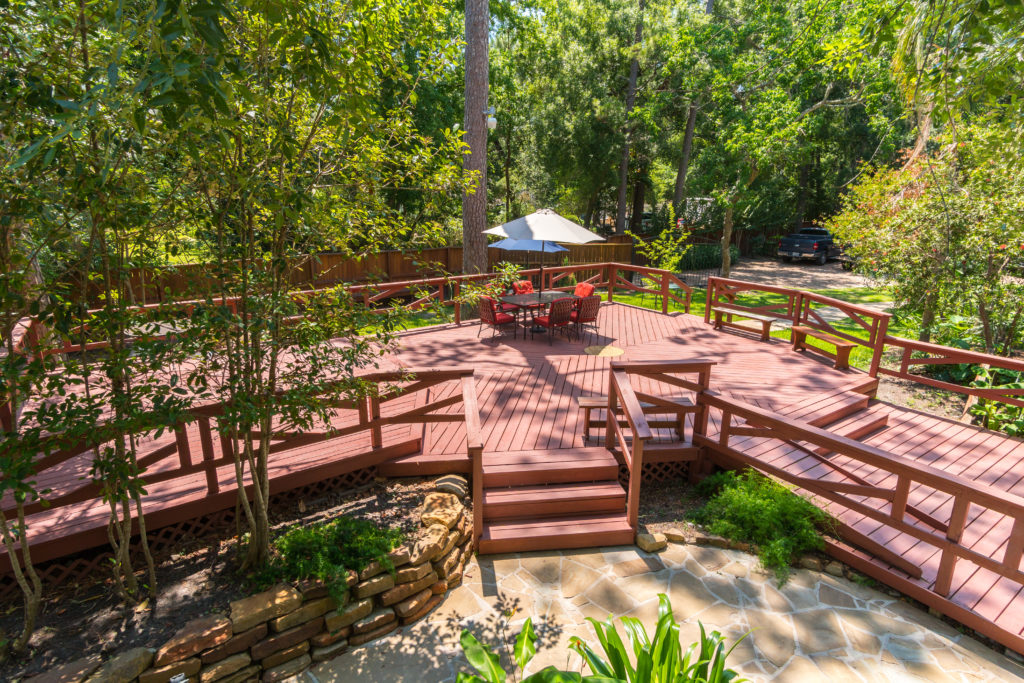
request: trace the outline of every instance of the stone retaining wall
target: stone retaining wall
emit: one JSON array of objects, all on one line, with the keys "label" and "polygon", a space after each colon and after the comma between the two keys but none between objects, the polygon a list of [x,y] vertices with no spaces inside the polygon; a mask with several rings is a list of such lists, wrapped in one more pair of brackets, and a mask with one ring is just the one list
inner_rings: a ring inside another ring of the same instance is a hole
[{"label": "stone retaining wall", "polygon": [[394,569],[388,572],[382,563],[373,562],[360,573],[349,572],[347,597],[341,604],[329,596],[326,586],[311,583],[297,586],[282,585],[231,603],[228,614],[200,618],[187,623],[174,636],[156,648],[139,647],[120,653],[103,662],[96,656],[77,660],[24,682],[29,683],[167,683],[180,673],[191,683],[238,683],[256,680],[271,683],[293,676],[316,662],[327,660],[422,618],[442,601],[447,592],[461,583],[464,567],[472,552],[472,519],[461,500],[465,495],[464,479],[452,477],[425,498],[421,513],[422,533],[414,540],[388,554]]}]

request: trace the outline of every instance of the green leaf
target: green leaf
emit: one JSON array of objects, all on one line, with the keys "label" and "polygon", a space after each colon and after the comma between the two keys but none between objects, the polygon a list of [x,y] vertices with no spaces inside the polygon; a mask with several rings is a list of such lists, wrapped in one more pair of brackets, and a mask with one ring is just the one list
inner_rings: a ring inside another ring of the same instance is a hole
[{"label": "green leaf", "polygon": [[[584,680],[579,673],[561,671],[552,666],[550,666],[524,679],[521,683],[580,683]],[[607,680],[616,680],[614,679],[604,679]]]},{"label": "green leaf", "polygon": [[482,644],[470,633],[468,629],[463,629],[460,639],[464,654],[469,662],[484,678],[489,683],[505,683],[507,676],[506,672],[499,666],[499,657],[488,648]]},{"label": "green leaf", "polygon": [[536,637],[532,624],[532,618],[528,618],[525,622],[521,631],[516,641],[513,652],[515,661],[521,671],[525,672],[526,666],[536,653],[535,643]]}]

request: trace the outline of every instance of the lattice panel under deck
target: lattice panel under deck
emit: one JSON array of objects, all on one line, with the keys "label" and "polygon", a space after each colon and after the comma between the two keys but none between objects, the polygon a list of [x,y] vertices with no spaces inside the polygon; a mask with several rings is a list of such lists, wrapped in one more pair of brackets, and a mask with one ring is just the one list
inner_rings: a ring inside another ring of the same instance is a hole
[{"label": "lattice panel under deck", "polygon": [[[147,531],[151,552],[158,563],[170,556],[185,541],[216,537],[225,538],[235,533],[236,512],[234,507]],[[106,580],[110,577],[109,563],[113,553],[104,547],[39,564],[36,568],[44,587],[44,592],[67,584],[80,584],[87,585]],[[329,493],[359,488],[373,481],[379,475],[376,466],[361,469],[298,488],[272,495],[270,501],[272,507],[288,506],[300,500],[314,499]],[[0,603],[20,602],[21,592],[13,574],[0,576]],[[136,568],[142,566],[141,550],[136,542],[131,551]]]}]

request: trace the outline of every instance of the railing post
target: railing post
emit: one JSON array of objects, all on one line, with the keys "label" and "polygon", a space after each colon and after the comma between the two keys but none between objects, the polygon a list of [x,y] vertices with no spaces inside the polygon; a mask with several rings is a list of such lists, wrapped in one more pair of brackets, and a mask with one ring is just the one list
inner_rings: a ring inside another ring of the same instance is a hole
[{"label": "railing post", "polygon": [[[955,496],[953,509],[947,529],[946,538],[954,544],[959,544],[966,524],[966,518],[971,502],[964,496]],[[940,558],[940,563],[935,582],[935,592],[944,597],[949,595],[953,573],[958,556],[950,549],[944,549]]]},{"label": "railing post", "polygon": [[190,467],[192,463],[189,443],[185,425],[181,424],[175,428],[175,437],[176,445],[179,457],[179,463],[182,468]]},{"label": "railing post", "polygon": [[614,264],[608,264],[608,290],[607,299],[610,303],[614,301],[614,290],[617,277],[618,267]]},{"label": "railing post", "polygon": [[643,440],[637,439],[634,434],[632,449],[632,459],[629,470],[629,490],[627,500],[627,522],[635,533],[638,528],[638,516],[640,492],[642,480],[643,466]]},{"label": "railing post", "polygon": [[711,308],[714,304],[715,300],[717,285],[717,278],[709,277],[707,281],[704,317],[705,324],[710,324],[711,312]]},{"label": "railing post", "polygon": [[458,300],[460,295],[460,282],[456,279],[452,285],[452,298],[454,309],[454,322],[457,326],[461,324],[461,305]]},{"label": "railing post", "polygon": [[216,458],[213,451],[213,444],[210,418],[203,416],[198,419],[200,435],[200,440],[208,490],[208,494],[212,495],[219,492],[219,484],[216,472],[216,467],[212,464]]},{"label": "railing post", "polygon": [[662,304],[662,313],[667,315],[668,311],[669,284],[668,273],[663,271],[662,276],[661,288]]},{"label": "railing post", "polygon": [[605,447],[611,450],[615,437],[615,426],[617,407],[617,390],[613,378],[613,370],[609,370],[608,387],[608,402],[606,412]]},{"label": "railing post", "polygon": [[873,354],[869,370],[869,376],[873,377],[877,377],[885,345],[885,340],[887,336],[888,318],[885,317],[880,320],[875,333]]},{"label": "railing post", "polygon": [[[379,397],[371,395],[369,398],[369,417],[370,421],[375,421],[379,419],[381,414]],[[382,445],[382,430],[380,425],[374,425],[371,429],[371,444],[373,448],[380,448]]]}]

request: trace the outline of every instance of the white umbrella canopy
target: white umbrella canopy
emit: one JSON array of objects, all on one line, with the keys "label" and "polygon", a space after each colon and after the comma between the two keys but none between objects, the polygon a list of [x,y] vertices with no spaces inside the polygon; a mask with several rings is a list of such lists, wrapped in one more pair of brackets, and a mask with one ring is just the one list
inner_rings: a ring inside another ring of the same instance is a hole
[{"label": "white umbrella canopy", "polygon": [[574,244],[583,244],[596,241],[604,241],[604,238],[569,220],[549,209],[541,209],[531,214],[516,219],[496,227],[484,231],[484,233],[519,240],[537,240],[558,242]]}]

